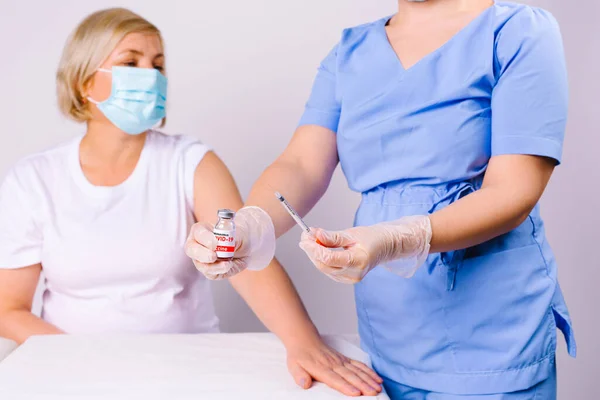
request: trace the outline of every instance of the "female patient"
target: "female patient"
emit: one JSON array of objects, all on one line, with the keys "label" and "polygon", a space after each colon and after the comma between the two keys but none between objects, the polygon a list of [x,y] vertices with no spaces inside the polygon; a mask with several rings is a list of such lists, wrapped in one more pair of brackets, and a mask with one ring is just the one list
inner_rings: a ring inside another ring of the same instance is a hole
[{"label": "female patient", "polygon": [[[85,134],[57,147],[25,158],[10,170],[0,189],[0,335],[21,343],[32,335],[70,333],[133,332],[146,333],[197,333],[218,331],[209,283],[195,268],[182,249],[188,232],[195,220],[214,221],[219,207],[241,208],[242,201],[234,182],[226,167],[208,147],[197,140],[183,136],[169,136],[151,129],[164,121],[167,83],[163,43],[159,30],[141,17],[125,9],[111,9],[93,13],[79,25],[66,45],[57,74],[58,103],[64,115],[87,125]],[[374,394],[380,391],[379,378],[363,364],[347,359],[324,345],[282,267],[274,259],[266,270],[242,272],[230,281],[267,327],[282,340],[288,350],[288,366],[297,383],[306,389],[315,378],[349,395]],[[42,269],[46,280],[41,319],[31,313],[32,300]],[[264,246],[274,246],[274,239],[265,241]],[[252,208],[245,215],[253,218]]]}]

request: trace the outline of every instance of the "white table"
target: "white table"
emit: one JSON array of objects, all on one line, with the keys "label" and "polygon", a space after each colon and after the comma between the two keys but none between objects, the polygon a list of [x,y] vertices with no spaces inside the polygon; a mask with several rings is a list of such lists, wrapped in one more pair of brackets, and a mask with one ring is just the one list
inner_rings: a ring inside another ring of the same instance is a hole
[{"label": "white table", "polygon": [[1,361],[5,358],[15,349],[16,349],[17,345],[15,342],[4,338],[0,338],[0,361]]},{"label": "white table", "polygon": [[[33,337],[0,363],[0,399],[55,400],[231,400],[235,399],[262,400],[320,400],[347,398],[318,382],[308,392],[298,388],[287,371],[284,348],[272,334],[215,334],[206,335],[85,336],[72,336],[66,335]],[[368,363],[368,357],[354,344],[342,337],[326,337],[329,344],[348,356]],[[376,399],[389,399],[384,394]]]}]

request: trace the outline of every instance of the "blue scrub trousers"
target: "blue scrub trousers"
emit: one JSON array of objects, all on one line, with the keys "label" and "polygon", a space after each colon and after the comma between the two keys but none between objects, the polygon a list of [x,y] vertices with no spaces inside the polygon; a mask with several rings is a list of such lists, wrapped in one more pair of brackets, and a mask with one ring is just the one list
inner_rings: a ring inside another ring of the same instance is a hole
[{"label": "blue scrub trousers", "polygon": [[556,366],[555,364],[549,377],[535,386],[526,390],[510,393],[486,395],[455,395],[431,392],[409,387],[390,380],[384,380],[384,386],[388,394],[392,400],[557,400],[557,385]]}]

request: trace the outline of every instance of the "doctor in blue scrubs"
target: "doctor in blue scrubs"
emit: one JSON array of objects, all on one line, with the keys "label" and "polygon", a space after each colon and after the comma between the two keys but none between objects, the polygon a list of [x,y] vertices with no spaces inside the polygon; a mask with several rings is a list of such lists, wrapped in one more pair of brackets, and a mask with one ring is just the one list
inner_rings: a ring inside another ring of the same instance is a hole
[{"label": "doctor in blue scrubs", "polygon": [[[398,14],[343,31],[340,40],[322,62],[300,124],[287,149],[258,179],[247,202],[268,212],[274,225],[240,234],[234,261],[215,261],[214,244],[205,224],[193,227],[187,249],[199,269],[212,278],[225,278],[244,269],[266,232],[280,236],[294,224],[273,196],[276,187],[302,215],[308,212],[324,194],[339,161],[352,190],[363,194],[354,227],[336,233],[318,229],[303,235],[300,245],[316,266],[335,281],[354,284],[362,347],[371,355],[375,369],[384,379],[385,389],[393,399],[426,400],[469,399],[556,399],[555,351],[558,327],[565,336],[569,353],[574,356],[576,347],[569,315],[557,278],[557,263],[548,242],[538,203],[556,165],[560,164],[567,114],[567,81],[562,43],[557,21],[546,11],[520,4],[486,0],[398,0]],[[211,275],[211,271],[229,271]]]}]

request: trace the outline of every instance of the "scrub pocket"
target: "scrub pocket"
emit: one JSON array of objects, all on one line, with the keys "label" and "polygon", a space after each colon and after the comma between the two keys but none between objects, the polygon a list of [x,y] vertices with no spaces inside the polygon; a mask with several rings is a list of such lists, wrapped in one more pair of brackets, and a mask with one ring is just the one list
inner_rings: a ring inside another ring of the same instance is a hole
[{"label": "scrub pocket", "polygon": [[454,290],[447,292],[444,308],[448,339],[450,339],[456,371],[460,373],[488,373],[523,368],[553,355],[556,344],[556,326],[552,303],[555,284],[546,274],[546,266],[535,243],[506,249],[500,251],[463,259],[456,273],[456,283]]}]

